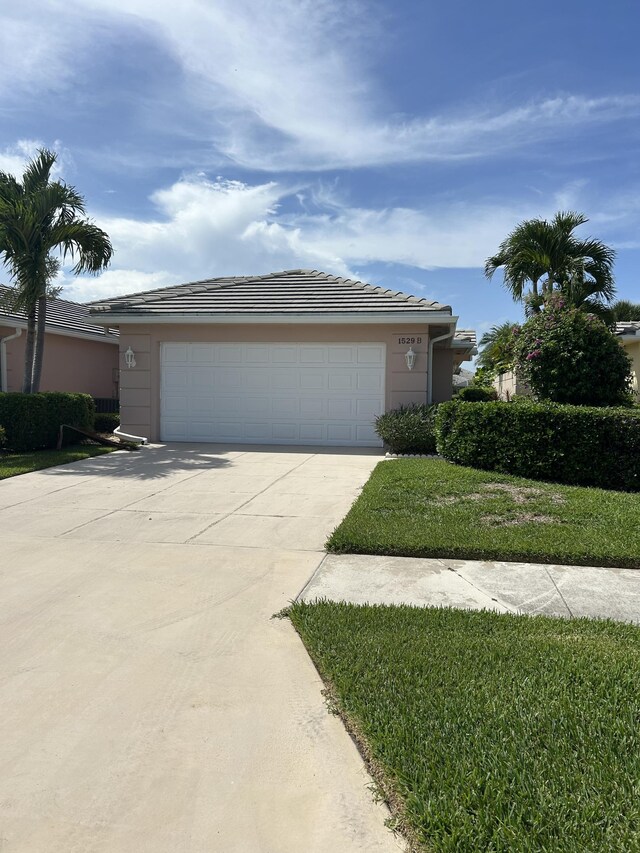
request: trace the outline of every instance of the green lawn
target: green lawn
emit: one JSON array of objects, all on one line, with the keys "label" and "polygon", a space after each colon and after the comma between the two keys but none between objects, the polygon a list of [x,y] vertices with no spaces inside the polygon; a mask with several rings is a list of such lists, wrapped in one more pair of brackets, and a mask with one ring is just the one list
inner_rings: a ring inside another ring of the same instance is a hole
[{"label": "green lawn", "polygon": [[436,459],[399,459],[380,463],[345,519],[329,539],[327,545],[329,551],[446,558],[499,560],[640,568],[640,493],[628,493],[545,483],[458,466]]},{"label": "green lawn", "polygon": [[623,624],[582,619],[570,620],[454,610],[359,606],[324,602],[293,605],[288,612],[328,688],[328,696],[357,740],[378,784],[391,804],[395,824],[413,841],[413,849],[433,853],[498,853],[573,853],[640,850],[640,628]]},{"label": "green lawn", "polygon": [[0,480],[46,468],[60,465],[111,452],[113,448],[94,445],[71,445],[59,450],[45,450],[21,453],[0,453]]}]

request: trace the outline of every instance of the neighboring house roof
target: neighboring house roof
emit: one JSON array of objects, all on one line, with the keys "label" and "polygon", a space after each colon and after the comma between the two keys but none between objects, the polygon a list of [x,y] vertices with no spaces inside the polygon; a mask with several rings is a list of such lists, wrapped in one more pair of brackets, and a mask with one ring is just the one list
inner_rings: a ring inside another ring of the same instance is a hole
[{"label": "neighboring house roof", "polygon": [[463,347],[474,348],[477,346],[477,338],[475,330],[463,329],[457,329],[454,335],[454,345]]},{"label": "neighboring house roof", "polygon": [[475,375],[472,371],[460,368],[458,372],[453,375],[453,386],[459,388],[466,387],[470,384],[473,379]]},{"label": "neighboring house roof", "polygon": [[99,323],[99,315],[112,317],[119,322],[134,322],[143,316],[145,322],[192,321],[210,322],[213,316],[218,322],[277,321],[321,322],[330,319],[337,321],[384,322],[388,319],[429,319],[449,323],[455,320],[450,306],[422,298],[313,270],[290,270],[261,276],[216,278],[89,303],[91,313]]},{"label": "neighboring house roof", "polygon": [[[92,323],[88,308],[82,304],[56,298],[48,301],[46,323],[46,331],[52,333],[99,340],[113,343],[117,343],[118,331]],[[27,322],[25,312],[18,310],[10,310],[3,302],[4,298],[10,297],[12,289],[0,284],[0,325],[7,325],[26,329]]]},{"label": "neighboring house roof", "polygon": [[640,343],[640,321],[628,321],[626,322],[620,322],[616,323],[615,334],[627,340],[637,339]]}]

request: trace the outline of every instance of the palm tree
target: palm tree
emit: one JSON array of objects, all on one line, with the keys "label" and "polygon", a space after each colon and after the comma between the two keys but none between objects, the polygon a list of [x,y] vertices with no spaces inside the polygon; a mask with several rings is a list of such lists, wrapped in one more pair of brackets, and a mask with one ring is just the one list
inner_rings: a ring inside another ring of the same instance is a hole
[{"label": "palm tree", "polygon": [[501,244],[496,255],[488,258],[485,264],[485,276],[490,279],[499,268],[503,269],[504,283],[516,301],[524,301],[529,313],[538,313],[552,292],[561,292],[570,306],[592,311],[601,311],[615,294],[613,271],[615,251],[599,241],[591,238],[581,239],[572,234],[575,229],[589,220],[583,214],[572,212],[558,212],[551,221],[535,219],[520,222]]},{"label": "palm tree", "polygon": [[635,322],[640,321],[640,303],[634,303],[628,300],[618,300],[611,305],[612,318],[614,322]]},{"label": "palm tree", "polygon": [[21,181],[6,173],[0,171],[0,254],[14,285],[10,300],[12,307],[23,310],[27,318],[27,331],[23,393],[38,392],[43,360],[47,300],[55,297],[59,291],[51,283],[59,271],[61,262],[68,256],[77,261],[72,269],[73,274],[96,273],[108,267],[113,251],[108,235],[85,217],[84,199],[75,189],[60,181],[51,181],[51,171],[57,158],[54,152],[43,148],[27,165]]},{"label": "palm tree", "polygon": [[519,329],[518,325],[508,321],[498,325],[493,326],[490,331],[486,332],[480,340],[479,345],[482,349],[477,360],[477,366],[491,374],[501,373],[512,368],[514,360],[514,346],[515,342],[514,329]]}]

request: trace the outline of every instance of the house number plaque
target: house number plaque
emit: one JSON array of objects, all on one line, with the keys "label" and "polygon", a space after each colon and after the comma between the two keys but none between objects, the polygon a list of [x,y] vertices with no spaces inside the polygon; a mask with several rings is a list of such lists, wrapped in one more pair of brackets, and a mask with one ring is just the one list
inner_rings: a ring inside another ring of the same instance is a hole
[{"label": "house number plaque", "polygon": [[424,339],[420,336],[399,336],[397,339],[397,343],[400,345],[420,345]]}]

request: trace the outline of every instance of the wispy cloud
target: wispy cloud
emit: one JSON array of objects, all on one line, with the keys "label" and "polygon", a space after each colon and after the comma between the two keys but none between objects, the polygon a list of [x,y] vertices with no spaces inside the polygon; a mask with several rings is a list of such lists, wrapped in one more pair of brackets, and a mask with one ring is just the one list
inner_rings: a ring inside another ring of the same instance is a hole
[{"label": "wispy cloud", "polygon": [[68,297],[82,300],[219,275],[261,273],[285,268],[312,267],[343,275],[356,275],[359,267],[375,263],[401,264],[419,269],[478,268],[518,220],[532,215],[550,215],[557,207],[555,198],[549,198],[541,212],[538,200],[500,205],[494,202],[470,204],[435,202],[431,207],[420,209],[405,208],[371,209],[340,204],[335,195],[329,195],[327,205],[320,202],[310,186],[305,194],[310,204],[294,213],[286,212],[302,188],[271,181],[253,185],[192,175],[152,194],[157,215],[151,219],[96,216],[99,225],[109,233],[116,249],[113,268],[99,279],[63,279]]},{"label": "wispy cloud", "polygon": [[[357,0],[194,0],[172,3],[161,0],[94,0],[90,10],[80,0],[63,5],[42,0],[28,0],[28,13],[11,21],[12,28],[29,27],[30,38],[16,43],[27,44],[23,56],[15,56],[17,72],[3,63],[8,78],[47,88],[51,77],[65,81],[78,63],[90,72],[88,45],[99,46],[109,28],[142,32],[177,62],[188,79],[195,134],[206,134],[214,150],[246,168],[276,171],[308,171],[410,162],[443,161],[494,156],[599,125],[640,115],[640,97],[631,94],[596,97],[566,93],[554,97],[542,96],[525,103],[454,105],[446,112],[398,121],[371,59],[382,34],[377,30],[375,5]],[[76,52],[68,46],[73,33],[83,32],[83,47]],[[16,53],[13,39],[8,47]]]}]

